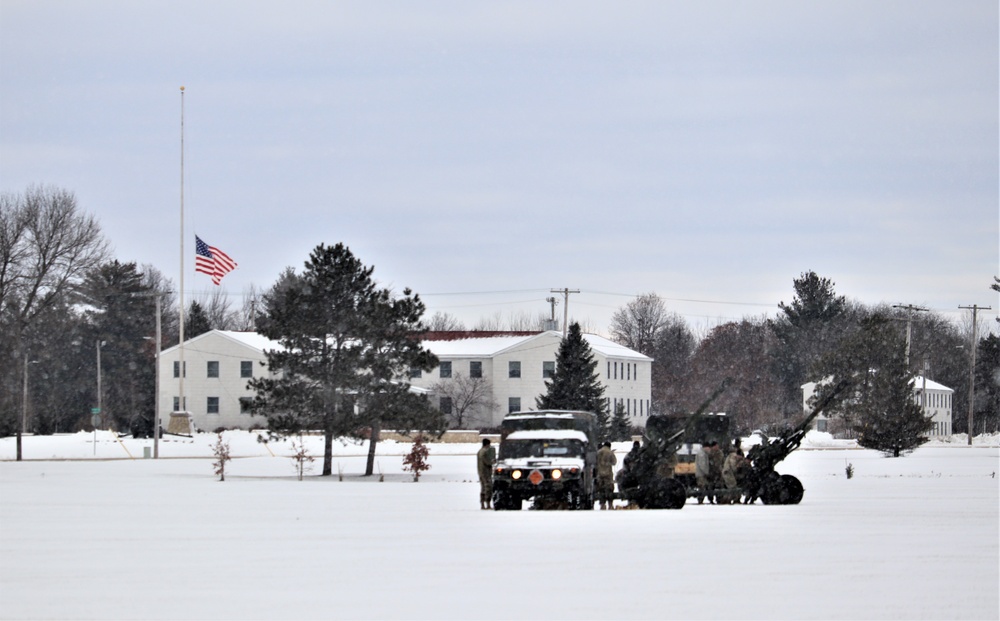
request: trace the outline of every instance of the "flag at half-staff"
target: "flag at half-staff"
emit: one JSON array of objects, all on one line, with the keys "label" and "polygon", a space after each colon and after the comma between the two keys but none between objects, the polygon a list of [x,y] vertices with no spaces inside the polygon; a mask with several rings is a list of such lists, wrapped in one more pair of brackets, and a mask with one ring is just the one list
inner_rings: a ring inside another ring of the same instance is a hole
[{"label": "flag at half-staff", "polygon": [[213,284],[219,285],[223,277],[228,273],[237,267],[237,263],[230,258],[227,254],[216,248],[205,243],[201,238],[196,235],[196,250],[195,271],[211,276]]}]

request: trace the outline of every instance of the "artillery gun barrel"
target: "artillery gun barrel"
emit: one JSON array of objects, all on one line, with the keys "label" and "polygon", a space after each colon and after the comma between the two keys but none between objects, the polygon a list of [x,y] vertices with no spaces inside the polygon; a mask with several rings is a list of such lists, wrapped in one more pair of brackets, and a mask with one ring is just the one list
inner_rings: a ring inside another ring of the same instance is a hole
[{"label": "artillery gun barrel", "polygon": [[770,471],[793,451],[798,448],[809,426],[822,411],[831,404],[838,395],[850,385],[849,380],[842,380],[826,395],[819,402],[810,413],[805,417],[793,428],[782,433],[778,439],[753,448],[749,456],[755,468],[760,471]]},{"label": "artillery gun barrel", "polygon": [[794,431],[797,432],[805,430],[820,413],[833,402],[838,395],[849,386],[851,382],[845,379],[840,381],[814,408],[812,412],[801,421]]}]

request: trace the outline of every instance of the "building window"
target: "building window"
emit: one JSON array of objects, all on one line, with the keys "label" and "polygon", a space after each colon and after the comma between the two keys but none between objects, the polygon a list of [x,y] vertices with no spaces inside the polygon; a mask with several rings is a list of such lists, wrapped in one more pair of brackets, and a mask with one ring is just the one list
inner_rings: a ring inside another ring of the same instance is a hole
[{"label": "building window", "polygon": [[509,371],[509,378],[521,378],[521,365],[520,361],[509,361],[508,365]]},{"label": "building window", "polygon": [[411,368],[409,371],[408,376],[412,379],[417,378],[421,378],[422,377],[422,373],[421,369],[417,368]]},{"label": "building window", "polygon": [[[173,361],[173,378],[180,378],[180,361]],[[186,377],[186,360],[184,366],[184,377]]]},{"label": "building window", "polygon": [[453,405],[451,397],[441,396],[439,402],[439,409],[443,415],[451,415]]},{"label": "building window", "polygon": [[482,378],[482,361],[471,361],[469,374],[470,378]]},{"label": "building window", "polygon": [[253,378],[253,361],[241,361],[240,366],[240,378]]},{"label": "building window", "polygon": [[239,397],[240,414],[252,414],[252,405],[253,399],[249,397]]},{"label": "building window", "polygon": [[439,368],[439,374],[440,378],[452,378],[452,365],[451,361],[441,361]]},{"label": "building window", "polygon": [[219,378],[219,361],[207,361],[207,378]]},{"label": "building window", "polygon": [[631,381],[632,377],[632,365],[630,364],[626,364],[627,374],[627,380]]},{"label": "building window", "polygon": [[208,414],[219,414],[219,397],[207,397],[206,410]]},{"label": "building window", "polygon": [[618,363],[614,362],[613,366],[614,368],[614,372],[613,379],[617,380],[618,372]]},{"label": "building window", "polygon": [[508,400],[508,413],[518,412],[521,408],[521,401],[520,397],[510,397]]},{"label": "building window", "polygon": [[610,379],[611,377],[611,362],[609,361],[607,361],[607,378]]},{"label": "building window", "polygon": [[543,361],[543,378],[553,378],[555,373],[555,361]]}]

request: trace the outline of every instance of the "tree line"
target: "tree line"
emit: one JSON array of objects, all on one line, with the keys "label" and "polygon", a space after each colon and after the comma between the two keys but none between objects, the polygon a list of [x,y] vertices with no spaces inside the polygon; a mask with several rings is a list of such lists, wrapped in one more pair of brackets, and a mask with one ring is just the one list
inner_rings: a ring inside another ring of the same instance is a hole
[{"label": "tree line", "polygon": [[[44,434],[91,428],[91,409],[101,402],[100,425],[141,434],[150,433],[154,405],[155,299],[162,300],[162,348],[177,344],[179,316],[173,283],[152,266],[115,261],[96,220],[79,208],[73,193],[49,186],[33,186],[21,194],[0,195],[0,357],[0,435],[10,436],[25,422],[27,431]],[[335,404],[325,397],[335,413],[316,413],[312,419],[282,420],[278,412],[280,386],[258,385],[260,411],[271,415],[272,426],[291,432],[314,424],[334,435],[382,425],[389,417],[368,417],[360,428],[347,412],[419,412],[428,426],[443,426],[390,377],[434,363],[425,351],[407,349],[422,329],[456,329],[457,322],[443,313],[425,319],[423,302],[409,290],[398,296],[375,285],[371,271],[340,245],[318,246],[300,274],[288,268],[267,291],[249,290],[236,310],[222,293],[191,302],[184,315],[187,339],[211,329],[253,330],[299,347],[311,347],[330,367],[308,381],[339,388],[352,400]],[[689,412],[725,377],[732,385],[718,407],[732,414],[740,431],[764,429],[802,415],[800,384],[832,374],[837,365],[835,353],[875,317],[886,317],[884,332],[898,335],[905,327],[906,312],[888,306],[868,307],[836,295],[832,282],[809,272],[794,281],[795,296],[776,319],[747,318],[717,326],[701,339],[654,294],[643,295],[615,312],[611,328],[613,339],[653,358],[652,401],[655,413]],[[955,389],[953,408],[956,432],[963,431],[968,392],[969,334],[934,313],[922,313],[912,321],[909,368],[929,362],[928,377]],[[996,430],[1000,344],[993,335],[978,340],[976,379],[977,426]],[[354,304],[354,327],[342,334],[341,350],[332,351],[312,330],[346,330],[345,318],[330,314],[328,324],[293,317],[289,309],[301,306],[307,317],[320,318],[347,303]],[[347,359],[362,366],[368,382],[362,385],[347,384],[341,364]],[[526,330],[545,316],[513,318]],[[622,428],[620,412],[602,412],[610,429],[614,418]],[[497,315],[482,321],[483,326],[499,327],[503,319]],[[97,395],[98,358],[101,366],[101,396]],[[362,337],[368,348],[350,349]],[[292,362],[275,359],[276,369]]]},{"label": "tree line", "polygon": [[[161,301],[161,348],[177,345],[179,320],[175,285],[153,266],[116,261],[96,219],[80,209],[72,192],[49,186],[32,186],[20,194],[0,194],[0,361],[0,436],[10,436],[21,428],[34,433],[47,434],[92,428],[92,411],[101,403],[98,425],[147,436],[151,431],[154,404],[156,297]],[[185,314],[185,331],[188,338],[214,328],[240,330],[252,329],[256,291],[246,292],[243,307],[235,310],[221,293],[190,302]]]},{"label": "tree line", "polygon": [[[792,423],[803,416],[802,384],[846,375],[849,371],[863,373],[890,362],[879,357],[889,352],[900,358],[902,366],[892,372],[909,376],[923,375],[954,390],[952,409],[955,434],[967,431],[971,337],[971,327],[964,329],[937,314],[883,304],[872,306],[850,301],[835,292],[835,283],[809,270],[793,280],[794,297],[789,303],[780,302],[778,317],[748,317],[716,326],[699,340],[679,314],[668,311],[665,303],[653,293],[642,295],[615,312],[610,328],[613,339],[654,359],[652,367],[652,412],[669,415],[689,412],[724,379],[730,379],[729,389],[717,401],[714,407],[729,414],[740,433],[772,429]],[[978,337],[975,377],[975,432],[996,431],[1000,422],[1000,339],[994,334]],[[848,403],[841,406],[844,415],[833,420],[842,432],[856,433],[861,423]]]}]

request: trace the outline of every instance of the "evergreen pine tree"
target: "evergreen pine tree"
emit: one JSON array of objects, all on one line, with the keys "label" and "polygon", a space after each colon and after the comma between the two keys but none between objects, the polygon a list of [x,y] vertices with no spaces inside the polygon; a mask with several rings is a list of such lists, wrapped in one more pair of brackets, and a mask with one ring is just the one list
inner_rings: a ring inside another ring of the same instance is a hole
[{"label": "evergreen pine tree", "polygon": [[[877,314],[863,321],[859,332],[847,339],[826,365],[832,372],[832,381],[825,383],[827,387],[835,385],[844,378],[853,382],[853,388],[840,405],[840,411],[851,422],[860,446],[881,451],[894,457],[913,450],[927,441],[926,433],[934,426],[930,418],[925,416],[914,394],[913,373],[909,368],[905,356],[905,340],[887,317]],[[822,387],[815,398],[821,398]]]},{"label": "evergreen pine tree", "polygon": [[555,372],[550,380],[546,380],[547,392],[536,399],[538,409],[579,410],[593,412],[597,416],[599,428],[602,436],[600,440],[604,440],[609,428],[610,419],[604,394],[605,389],[596,370],[597,362],[589,345],[583,337],[579,323],[570,324],[566,338],[561,342],[557,356]]},{"label": "evergreen pine tree", "polygon": [[[335,436],[355,434],[364,426],[372,429],[371,439],[376,442],[382,417],[390,414],[396,422],[408,417],[403,428],[416,429],[425,426],[425,421],[410,420],[414,414],[434,413],[434,427],[441,416],[408,391],[405,373],[411,369],[429,370],[438,364],[436,357],[422,346],[419,335],[424,304],[406,288],[400,298],[377,286],[372,276],[374,267],[366,267],[344,244],[320,245],[312,252],[301,275],[286,271],[263,299],[266,311],[260,318],[258,332],[281,343],[283,349],[266,352],[268,367],[281,370],[280,375],[250,379],[250,386],[257,392],[253,410],[267,416],[270,429],[282,433],[297,433],[307,429],[320,429],[324,435],[323,477],[332,475],[332,443]],[[360,414],[355,413],[355,405],[360,405]]]},{"label": "evergreen pine tree", "polygon": [[627,441],[631,439],[631,426],[625,411],[624,405],[620,402],[616,404],[615,410],[610,423],[609,441]]},{"label": "evergreen pine tree", "polygon": [[208,315],[203,306],[198,301],[193,301],[190,306],[188,312],[185,317],[185,341],[210,331],[212,328]]}]

